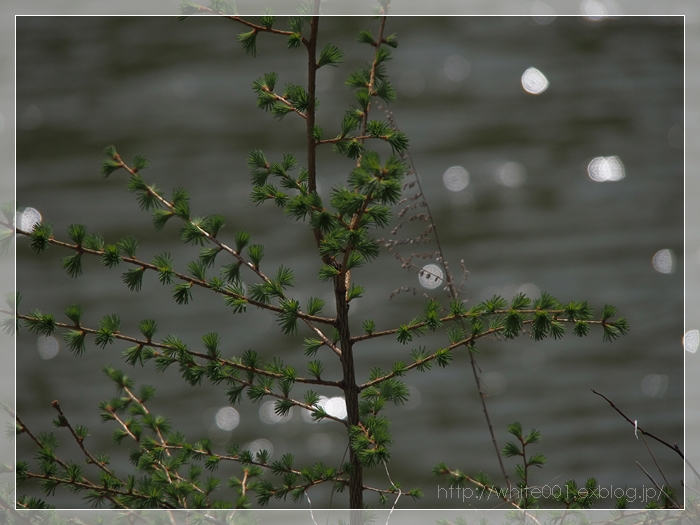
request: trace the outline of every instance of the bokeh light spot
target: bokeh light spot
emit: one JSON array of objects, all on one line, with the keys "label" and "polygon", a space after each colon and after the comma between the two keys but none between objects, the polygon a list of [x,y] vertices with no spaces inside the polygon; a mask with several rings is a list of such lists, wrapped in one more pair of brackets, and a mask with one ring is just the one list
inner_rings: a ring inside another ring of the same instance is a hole
[{"label": "bokeh light spot", "polygon": [[338,396],[326,400],[322,405],[323,409],[330,415],[339,419],[345,419],[347,416],[347,410],[345,400],[343,397]]},{"label": "bokeh light spot", "polygon": [[668,375],[649,374],[642,379],[642,392],[649,397],[656,398],[660,398],[664,396],[668,386]]},{"label": "bokeh light spot", "polygon": [[243,447],[255,455],[263,450],[269,451],[269,456],[272,457],[273,456],[274,448],[272,444],[269,440],[265,439],[256,439]]},{"label": "bokeh light spot", "polygon": [[455,192],[461,191],[467,187],[469,183],[469,174],[466,169],[460,166],[452,166],[445,171],[443,175],[443,183],[448,190]]},{"label": "bokeh light spot", "polygon": [[496,182],[503,186],[512,188],[520,186],[525,182],[527,175],[525,168],[522,164],[516,162],[508,161],[499,164],[496,168],[495,173],[495,178]]},{"label": "bokeh light spot", "polygon": [[600,21],[605,19],[608,15],[608,11],[606,7],[602,2],[595,0],[583,0],[580,6],[580,10],[582,15],[587,19],[591,21]]},{"label": "bokeh light spot", "polygon": [[530,299],[537,298],[541,295],[541,291],[539,287],[532,283],[525,283],[517,289],[516,293],[522,293]]},{"label": "bokeh light spot", "polygon": [[439,286],[443,280],[443,272],[441,268],[434,264],[428,264],[419,271],[419,281],[422,286],[429,289],[433,289]]},{"label": "bokeh light spot", "polygon": [[240,422],[240,416],[238,412],[235,408],[228,406],[229,407],[224,407],[218,410],[215,416],[215,420],[216,426],[223,430],[230,431],[236,428]]},{"label": "bokeh light spot", "polygon": [[529,93],[537,95],[545,91],[549,87],[549,82],[543,73],[533,67],[529,67],[523,74],[521,78],[521,83],[524,90]]},{"label": "bokeh light spot", "polygon": [[267,401],[260,406],[259,413],[260,419],[265,423],[270,425],[280,423],[287,423],[293,416],[294,407],[285,415],[280,415],[275,412],[276,401]]},{"label": "bokeh light spot", "polygon": [[60,346],[59,341],[53,336],[40,336],[37,340],[37,346],[40,357],[45,360],[49,360],[55,357],[58,353]]},{"label": "bokeh light spot", "polygon": [[625,171],[624,166],[618,156],[611,156],[609,157],[596,157],[589,162],[587,169],[589,177],[596,182],[600,182],[619,181],[625,177]]},{"label": "bokeh light spot", "polygon": [[700,344],[700,332],[697,330],[689,330],[685,335],[683,339],[683,343],[685,350],[691,353],[696,353]]},{"label": "bokeh light spot", "polygon": [[662,249],[655,253],[652,259],[652,263],[655,270],[661,273],[668,274],[675,272],[675,256],[672,250],[666,249]]},{"label": "bokeh light spot", "polygon": [[15,221],[18,229],[28,232],[31,232],[36,225],[42,221],[42,217],[39,211],[33,208],[29,207],[21,211],[22,212],[17,212]]},{"label": "bokeh light spot", "polygon": [[468,75],[470,71],[470,64],[464,57],[457,55],[452,55],[445,61],[444,68],[444,73],[448,79],[457,82],[465,79]]},{"label": "bokeh light spot", "polygon": [[553,22],[556,18],[556,14],[553,8],[547,4],[539,0],[535,1],[531,8],[531,14],[534,21],[538,24],[543,25],[547,25]]}]

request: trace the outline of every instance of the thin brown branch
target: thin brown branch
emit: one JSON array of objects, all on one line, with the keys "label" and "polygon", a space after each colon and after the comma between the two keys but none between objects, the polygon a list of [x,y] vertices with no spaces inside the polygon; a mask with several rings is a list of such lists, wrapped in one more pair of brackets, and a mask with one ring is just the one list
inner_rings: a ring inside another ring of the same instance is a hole
[{"label": "thin brown branch", "polygon": [[[30,438],[36,444],[39,449],[42,449],[44,446],[41,442],[30,430],[22,421],[18,415],[14,414],[15,421],[20,425],[21,432],[27,434]],[[68,465],[57,457],[55,462],[65,469],[67,469]]]},{"label": "thin brown branch", "polygon": [[643,466],[637,461],[634,461],[643,472],[659,491],[661,493],[663,493],[674,506],[675,508],[679,509],[681,508],[670,496],[667,492],[663,490]]},{"label": "thin brown branch", "polygon": [[[369,339],[395,334],[399,332],[402,328],[396,328],[381,331],[377,331],[352,338],[353,343]],[[575,322],[557,317],[566,310],[549,310],[523,309],[516,312],[526,314],[537,314],[546,313],[554,316],[553,321]],[[440,323],[444,323],[461,319],[465,319],[473,316],[473,314],[467,313],[462,316],[452,315],[446,316],[439,319]],[[485,312],[485,315],[502,315],[511,313],[511,310],[495,310],[492,312]],[[409,326],[409,329],[417,329],[427,326],[427,322],[423,321]],[[592,320],[575,320],[578,322],[584,322],[588,324],[602,324],[602,321]],[[523,324],[528,324],[529,320],[525,320]]]},{"label": "thin brown branch", "polygon": [[[225,289],[215,289],[206,281],[200,280],[175,271],[171,274],[176,278],[187,283],[210,290],[222,295],[236,299],[240,299],[253,306],[277,313],[285,312],[282,308],[252,299]],[[79,253],[83,253],[98,256],[104,256],[104,250],[94,250],[80,245],[64,242],[51,237],[46,241],[52,244],[73,250]],[[322,323],[320,324],[334,325],[335,319],[325,317],[312,315],[299,311],[296,316],[304,321]],[[156,265],[130,257],[121,256],[120,259],[124,262],[148,270],[156,272],[160,271]],[[18,228],[17,233],[27,236],[32,234]],[[259,275],[268,282],[271,280],[258,271]]]},{"label": "thin brown branch", "polygon": [[[227,15],[226,18],[235,21],[253,29],[258,32],[263,32],[285,36],[290,36],[294,34],[292,31],[288,31],[271,28],[267,28],[264,26],[250,22],[244,19],[239,16],[233,15]],[[223,14],[223,13],[214,11],[208,8],[200,7],[200,10],[210,12],[216,14]],[[302,37],[302,42],[306,43],[307,41]]]},{"label": "thin brown branch", "polygon": [[[101,494],[119,508],[127,508],[114,497],[121,496],[135,497],[140,499],[149,500],[153,499],[148,496],[140,494],[134,491],[128,492],[111,488],[106,488],[88,481],[86,482],[80,482],[48,475],[44,474],[38,474],[29,472],[26,474],[27,478],[49,481],[59,484],[72,486],[78,488],[94,491]],[[160,508],[175,508],[171,504],[161,501],[158,506]]]},{"label": "thin brown branch", "polygon": [[667,487],[669,487],[672,485],[668,481],[663,471],[657,461],[645,437],[642,433],[642,440],[648,452],[659,472],[664,480]]},{"label": "thin brown branch", "polygon": [[102,462],[101,462],[88,451],[84,445],[84,438],[78,436],[67,418],[63,412],[58,401],[54,400],[51,405],[59,414],[60,419],[69,430],[72,436],[88,460],[88,462],[94,464],[107,474],[115,478],[117,476]]},{"label": "thin brown branch", "polygon": [[358,136],[343,136],[316,141],[316,145],[329,144],[336,144],[342,142],[354,140],[361,141],[361,142],[368,139],[379,139],[388,141],[390,137],[387,135],[360,135]]},{"label": "thin brown branch", "polygon": [[282,103],[287,106],[290,110],[294,112],[303,118],[308,120],[308,115],[294,107],[292,103],[285,98],[273,92],[268,88],[263,86],[261,90],[273,96],[275,100]]},{"label": "thin brown branch", "polygon": [[[380,19],[379,33],[375,43],[375,53],[370,70],[370,78],[367,87],[370,100],[365,108],[363,108],[362,131],[361,135],[365,135],[367,131],[367,127],[369,119],[369,112],[371,101],[371,97],[374,91],[376,76],[376,72],[378,65],[377,59],[380,49],[384,42],[384,31],[387,19],[386,13],[383,14]],[[359,164],[359,158],[358,160],[358,166]]]},{"label": "thin brown branch", "polygon": [[[187,353],[192,356],[211,361],[215,361],[222,365],[246,372],[250,372],[259,375],[270,377],[276,379],[283,379],[285,375],[245,365],[226,359],[216,357],[202,353],[188,350]],[[173,346],[165,343],[160,343],[144,339],[140,339],[116,332],[112,334],[115,339],[126,341],[142,347],[160,348],[173,351],[177,349]],[[294,381],[300,383],[339,387],[340,382],[300,377],[296,377]],[[75,325],[59,322],[55,322],[55,327],[80,331],[91,334],[98,334],[98,330],[80,325]],[[16,314],[17,318],[25,320],[35,320],[38,318],[25,314]]]},{"label": "thin brown branch", "polygon": [[[606,400],[615,411],[616,411],[634,427],[635,427],[637,431],[652,438],[675,452],[683,459],[685,459],[684,455],[676,443],[672,445],[664,440],[645,430],[628,417],[628,416],[617,407],[615,403],[602,394],[593,389],[592,392]],[[693,470],[695,472],[694,467]]]},{"label": "thin brown branch", "polygon": [[[466,474],[460,471],[455,471],[448,469],[441,474],[453,476],[457,479],[463,479],[473,484],[480,489],[496,496],[505,503],[518,510],[524,512],[524,515],[532,519],[535,523],[540,524],[540,522],[537,518],[520,507],[515,500],[505,496],[504,490],[482,483]],[[509,487],[508,494],[510,495],[512,491]]]},{"label": "thin brown branch", "polygon": [[[467,338],[448,346],[447,349],[452,350],[458,347],[463,346],[467,347],[477,339],[490,335],[496,334],[504,328],[493,328],[479,334],[475,334]],[[436,359],[438,355],[438,351],[407,366],[403,369],[401,373],[424,365]],[[365,383],[358,386],[359,389],[362,390],[383,382],[397,375],[394,371]]]}]

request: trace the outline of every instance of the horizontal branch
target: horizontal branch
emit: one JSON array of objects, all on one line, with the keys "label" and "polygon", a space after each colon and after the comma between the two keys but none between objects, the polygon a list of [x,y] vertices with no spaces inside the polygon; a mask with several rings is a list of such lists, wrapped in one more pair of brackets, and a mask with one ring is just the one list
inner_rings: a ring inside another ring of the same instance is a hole
[{"label": "horizontal branch", "polygon": [[[201,454],[207,457],[215,458],[220,461],[227,461],[241,463],[241,458],[237,456],[218,454],[210,450],[200,449],[196,449],[192,451],[197,454]],[[304,487],[307,489],[313,486],[326,482],[330,482],[341,483],[346,485],[350,482],[347,478],[339,477],[334,477],[325,479],[315,480],[308,484],[302,484],[294,486],[291,489],[286,487],[285,490],[290,490],[295,488]],[[377,493],[390,494],[397,494],[399,490],[393,489],[382,489],[367,485],[363,485],[363,489]],[[284,468],[274,467],[276,470],[276,474],[281,474],[285,473],[300,476],[305,475],[300,471],[290,468]],[[253,465],[264,469],[273,470],[273,465],[254,460],[252,461],[246,461],[245,464]],[[185,447],[181,445],[166,445],[165,449],[183,451]]]},{"label": "horizontal branch", "polygon": [[[247,26],[259,32],[264,32],[286,36],[290,36],[296,34],[291,31],[280,30],[272,28],[268,28],[264,26],[250,22],[238,16],[233,15],[229,15],[225,17],[227,18]],[[214,13],[214,11],[208,8],[204,8],[199,10],[208,11]],[[308,41],[302,37],[302,41],[306,46],[308,43]],[[218,14],[223,14],[221,13],[215,13]]]},{"label": "horizontal branch", "polygon": [[[131,498],[135,498],[152,501],[152,496],[144,495],[134,491],[128,492],[111,488],[106,488],[100,485],[97,485],[91,482],[80,482],[64,478],[58,478],[50,475],[27,472],[25,477],[29,478],[43,480],[62,485],[68,485],[76,488],[94,491],[101,494],[118,507],[123,508],[128,508],[112,496],[125,496]],[[178,507],[176,507],[166,502],[159,502],[159,508],[173,509]]]},{"label": "horizontal branch", "polygon": [[[246,301],[249,305],[279,313],[284,313],[284,310],[280,307],[261,302],[225,289],[216,289],[210,285],[207,281],[200,280],[173,270],[172,275],[180,280],[215,292],[225,296]],[[94,250],[83,246],[62,241],[55,239],[53,236],[46,241],[51,244],[73,250],[79,253],[83,253],[102,257],[105,253],[105,250]],[[335,325],[335,319],[320,316],[312,315],[299,311],[296,316],[304,321],[315,322],[330,325]],[[120,256],[120,260],[138,267],[156,272],[161,271],[156,265],[130,257]],[[17,228],[17,233],[29,237],[31,233]]]},{"label": "horizontal branch", "polygon": [[[450,345],[446,349],[451,351],[460,346],[464,346],[469,347],[472,343],[478,339],[504,331],[506,327],[502,326],[486,330],[477,334],[473,334],[468,337],[461,340]],[[440,352],[440,350],[432,354],[409,365],[402,369],[401,373],[421,366],[436,359]],[[358,386],[362,390],[387,380],[398,375],[395,371]],[[602,321],[583,320],[579,320],[575,322],[584,322],[590,324],[602,324]],[[522,322],[523,325],[533,324],[536,320],[530,319]],[[418,325],[412,325],[411,328],[418,326],[424,326],[425,322]],[[456,316],[449,316],[449,320],[454,320]],[[555,318],[556,321],[566,321],[568,320]],[[396,333],[396,330],[386,332]],[[524,310],[519,310],[519,312],[527,312]],[[502,311],[497,311],[494,313],[499,313]],[[506,313],[506,310],[501,313]]]},{"label": "horizontal branch", "polygon": [[[384,336],[397,334],[402,328],[395,328],[381,331],[377,331],[350,338],[353,343]],[[554,321],[569,321],[566,319],[562,319],[555,316],[565,312],[565,310],[548,310],[526,309],[515,310],[517,313],[530,314],[542,313],[555,314]],[[467,319],[472,315],[467,313],[463,315],[451,315],[440,318],[438,322],[443,323],[460,319]],[[490,315],[501,315],[511,313],[511,310],[496,310],[487,313]],[[409,326],[412,330],[427,326],[428,322],[424,321]],[[591,324],[602,324],[602,321],[597,321],[577,320]]]},{"label": "horizontal branch", "polygon": [[[494,328],[481,333],[473,335],[465,339],[451,345],[446,349],[450,350],[463,345],[467,346],[472,342],[478,338],[494,334],[503,329],[504,328]],[[434,360],[438,357],[440,351],[438,351],[405,367],[402,371],[402,373],[409,370],[425,365],[425,364]],[[360,391],[385,381],[398,375],[395,371],[360,385],[358,387]]]},{"label": "horizontal branch", "polygon": [[387,141],[390,137],[387,135],[361,135],[357,136],[342,136],[333,138],[316,140],[316,144],[320,145],[323,144],[334,144],[347,141],[356,140],[362,141],[375,138],[380,139]]},{"label": "horizontal branch", "polygon": [[[215,361],[224,366],[228,366],[239,370],[277,379],[286,379],[283,374],[272,372],[266,370],[244,365],[231,360],[215,357],[211,355],[193,351],[187,349],[187,353],[192,356],[211,361]],[[176,351],[178,350],[175,346],[165,343],[142,339],[122,334],[117,331],[112,334],[115,339],[122,340],[143,347],[159,348]],[[61,328],[80,331],[94,335],[98,334],[99,330],[91,328],[78,324],[69,324],[56,321],[55,326]],[[319,385],[327,386],[340,387],[340,382],[300,377],[298,377],[293,380],[299,383]],[[30,315],[17,313],[17,318],[27,321],[37,321],[38,318]]]}]

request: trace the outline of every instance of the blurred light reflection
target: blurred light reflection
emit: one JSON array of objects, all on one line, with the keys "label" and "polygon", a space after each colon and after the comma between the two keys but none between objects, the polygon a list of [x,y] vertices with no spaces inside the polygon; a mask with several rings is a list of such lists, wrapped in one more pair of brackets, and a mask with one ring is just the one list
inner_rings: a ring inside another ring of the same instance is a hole
[{"label": "blurred light reflection", "polygon": [[609,157],[596,157],[589,162],[587,169],[589,177],[593,180],[597,182],[619,181],[625,177],[625,171],[624,166],[618,156],[611,156]]},{"label": "blurred light reflection", "polygon": [[683,339],[683,344],[685,350],[691,353],[696,353],[700,344],[700,332],[697,330],[689,330],[685,335]]},{"label": "blurred light reflection", "polygon": [[448,79],[457,82],[465,79],[468,75],[470,71],[470,64],[464,57],[457,55],[451,55],[446,61],[444,67],[444,73]]},{"label": "blurred light reflection", "polygon": [[461,166],[452,166],[445,171],[443,175],[443,183],[447,189],[453,192],[457,192],[466,188],[469,183],[469,174],[466,169]]},{"label": "blurred light reflection", "polygon": [[642,392],[649,397],[655,398],[660,398],[664,396],[668,386],[668,375],[649,374],[642,379]]},{"label": "blurred light reflection", "polygon": [[547,4],[539,0],[535,1],[531,8],[531,14],[534,21],[538,24],[543,25],[547,25],[553,22],[556,18],[556,13],[552,7]]},{"label": "blurred light reflection", "polygon": [[35,208],[28,207],[21,211],[22,212],[17,212],[15,222],[18,229],[28,232],[31,232],[36,225],[42,221],[42,217],[40,213]]},{"label": "blurred light reflection", "polygon": [[37,345],[39,354],[41,358],[45,360],[49,360],[55,357],[58,353],[60,345],[58,339],[53,336],[40,336],[37,340]]},{"label": "blurred light reflection", "polygon": [[532,283],[526,283],[519,287],[516,293],[522,293],[526,296],[531,299],[535,299],[540,297],[541,293],[539,287]]},{"label": "blurred light reflection", "polygon": [[443,280],[443,272],[441,268],[434,264],[428,264],[419,271],[419,281],[422,286],[429,289],[433,289],[439,286]]},{"label": "blurred light reflection", "polygon": [[513,188],[520,186],[525,182],[527,175],[525,168],[522,164],[516,162],[508,161],[507,162],[499,163],[496,167],[494,175],[496,182],[503,186]]},{"label": "blurred light reflection", "polygon": [[655,253],[652,259],[652,263],[655,270],[661,273],[668,274],[675,272],[675,257],[673,251],[668,249],[662,249]]},{"label": "blurred light reflection", "polygon": [[[347,411],[344,397],[337,397],[329,398],[325,396],[320,396],[317,405],[321,407],[325,412],[334,417],[341,419],[345,419],[347,416]],[[326,422],[326,420],[315,421],[312,417],[310,410],[302,410],[302,419],[307,423],[313,423]]]},{"label": "blurred light reflection", "polygon": [[267,401],[260,406],[259,413],[260,419],[265,423],[270,425],[280,423],[286,423],[292,419],[294,407],[285,415],[280,415],[275,412],[276,401]]},{"label": "blurred light reflection", "polygon": [[227,406],[218,410],[215,416],[215,420],[216,426],[225,431],[230,431],[236,428],[240,422],[240,416],[237,410],[233,407]]},{"label": "blurred light reflection", "polygon": [[549,87],[549,82],[543,73],[533,67],[529,67],[523,74],[521,78],[521,83],[524,90],[529,93],[537,95],[545,91]]},{"label": "blurred light reflection", "polygon": [[608,15],[608,11],[605,5],[601,2],[594,0],[583,0],[580,7],[581,14],[587,19],[595,22],[604,20]]},{"label": "blurred light reflection", "polygon": [[345,419],[347,416],[347,412],[345,399],[339,396],[328,399],[322,406],[327,413],[332,416],[341,419]]},{"label": "blurred light reflection", "polygon": [[245,445],[243,448],[248,450],[254,455],[264,450],[268,451],[271,458],[273,456],[274,448],[272,444],[269,440],[265,439],[257,439]]}]

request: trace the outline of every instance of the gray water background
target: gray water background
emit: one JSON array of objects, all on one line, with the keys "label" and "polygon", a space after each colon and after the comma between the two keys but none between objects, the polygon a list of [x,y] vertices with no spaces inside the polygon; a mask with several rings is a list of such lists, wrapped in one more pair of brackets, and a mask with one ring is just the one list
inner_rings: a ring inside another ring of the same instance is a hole
[{"label": "gray water background", "polygon": [[[399,101],[391,106],[398,123],[411,139],[411,149],[453,270],[463,258],[470,273],[465,289],[471,305],[497,290],[505,296],[528,282],[564,300],[585,299],[598,308],[610,302],[631,322],[631,334],[614,343],[602,343],[598,331],[583,340],[482,342],[479,363],[492,384],[489,407],[501,445],[508,439],[504,426],[515,420],[542,431],[548,466],[535,478],[542,484],[596,476],[602,486],[639,487],[649,483],[633,461],[648,459],[643,444],[634,439],[632,428],[589,389],[603,392],[648,429],[671,441],[682,442],[683,378],[682,350],[683,152],[668,140],[672,127],[682,124],[683,81],[682,26],[679,19],[619,19],[596,23],[580,18],[561,18],[542,26],[527,18],[399,18],[389,22],[401,41],[387,70],[401,89],[401,76],[410,69],[425,79],[425,91],[411,98],[399,89]],[[263,147],[271,160],[293,150],[303,163],[302,123],[289,116],[280,124],[258,110],[249,84],[263,72],[278,71],[282,81],[303,81],[303,53],[285,50],[281,42],[261,38],[258,60],[245,55],[235,41],[236,26],[220,20],[157,18],[33,18],[18,20],[17,70],[18,138],[17,176],[18,205],[37,207],[62,239],[66,225],[80,221],[112,242],[129,233],[139,237],[142,259],[169,250],[183,269],[197,251],[179,244],[174,225],[157,234],[117,174],[104,181],[98,174],[102,147],[113,142],[123,154],[144,153],[153,165],[144,175],[163,189],[189,188],[195,213],[223,213],[228,218],[223,237],[242,227],[266,246],[265,264],[272,272],[282,262],[296,270],[298,296],[304,300],[316,288],[316,263],[304,255],[313,245],[307,228],[287,221],[276,208],[249,204],[245,159],[250,149]],[[121,313],[123,332],[136,333],[136,323],[145,316],[158,319],[161,334],[176,333],[195,347],[201,334],[217,330],[231,354],[253,347],[268,355],[283,354],[286,361],[303,370],[299,339],[279,336],[273,319],[258,311],[234,318],[218,298],[199,291],[190,307],[177,306],[152,275],[139,294],[129,293],[116,272],[86,259],[84,276],[74,282],[60,268],[58,248],[37,257],[18,242],[18,281],[23,311],[35,307],[60,314],[66,304],[82,303],[93,326],[104,313]],[[458,354],[452,367],[408,376],[406,382],[420,393],[420,405],[388,409],[394,434],[392,476],[406,487],[423,486],[426,499],[404,506],[463,507],[465,502],[437,499],[438,480],[429,476],[432,465],[441,460],[472,473],[482,470],[499,475],[466,357]],[[50,430],[51,400],[58,399],[73,421],[91,427],[94,451],[110,448],[111,427],[100,423],[96,403],[113,395],[113,389],[97,371],[107,362],[124,369],[116,346],[75,359],[64,348],[50,362],[39,359],[35,337],[23,330],[18,339],[18,412],[34,430]],[[212,410],[228,404],[221,388],[184,386],[175,369],[159,375],[148,366],[126,372],[159,388],[152,410],[167,416],[193,440],[205,435],[213,422]],[[290,450],[302,460],[341,461],[340,433],[330,422],[316,427],[297,421],[272,427],[259,422],[257,407],[245,402],[231,440],[243,444],[262,437],[271,440],[277,457]],[[384,253],[377,264],[358,271],[356,279],[369,290],[352,316],[357,324],[371,315],[382,328],[406,321],[420,310],[422,300],[403,293],[389,302],[386,297],[398,286],[418,286],[417,275],[399,271],[397,262]],[[346,51],[346,64],[334,72],[330,89],[321,91],[320,123],[331,135],[352,96],[341,83],[352,67],[367,61],[369,48],[352,42],[358,28],[377,25],[370,18],[325,19],[322,34]],[[616,183],[595,183],[584,170],[591,157],[619,155],[627,176]],[[357,351],[361,371],[408,357],[407,349],[384,341]],[[524,185],[512,189],[495,183],[490,168],[502,160],[520,163],[528,172]],[[321,155],[324,194],[351,169],[351,163],[329,152]],[[551,87],[540,96],[527,95],[520,86],[520,75],[531,65],[546,73]],[[468,189],[453,195],[442,185],[442,172],[454,165],[464,166],[471,175]],[[454,82],[444,76],[444,61],[457,54],[470,64],[467,78]],[[676,253],[676,271],[670,275],[654,271],[650,258],[662,248]],[[650,398],[642,392],[642,379],[651,374],[667,376],[669,385],[661,397]],[[670,481],[682,477],[680,462],[669,451],[655,449]],[[335,446],[332,454],[318,458],[310,453],[320,434]],[[61,506],[81,507],[84,503],[61,492]],[[18,457],[31,457],[32,448],[19,439]],[[369,479],[385,486],[385,475],[377,470]],[[313,503],[325,507],[321,493]]]}]

